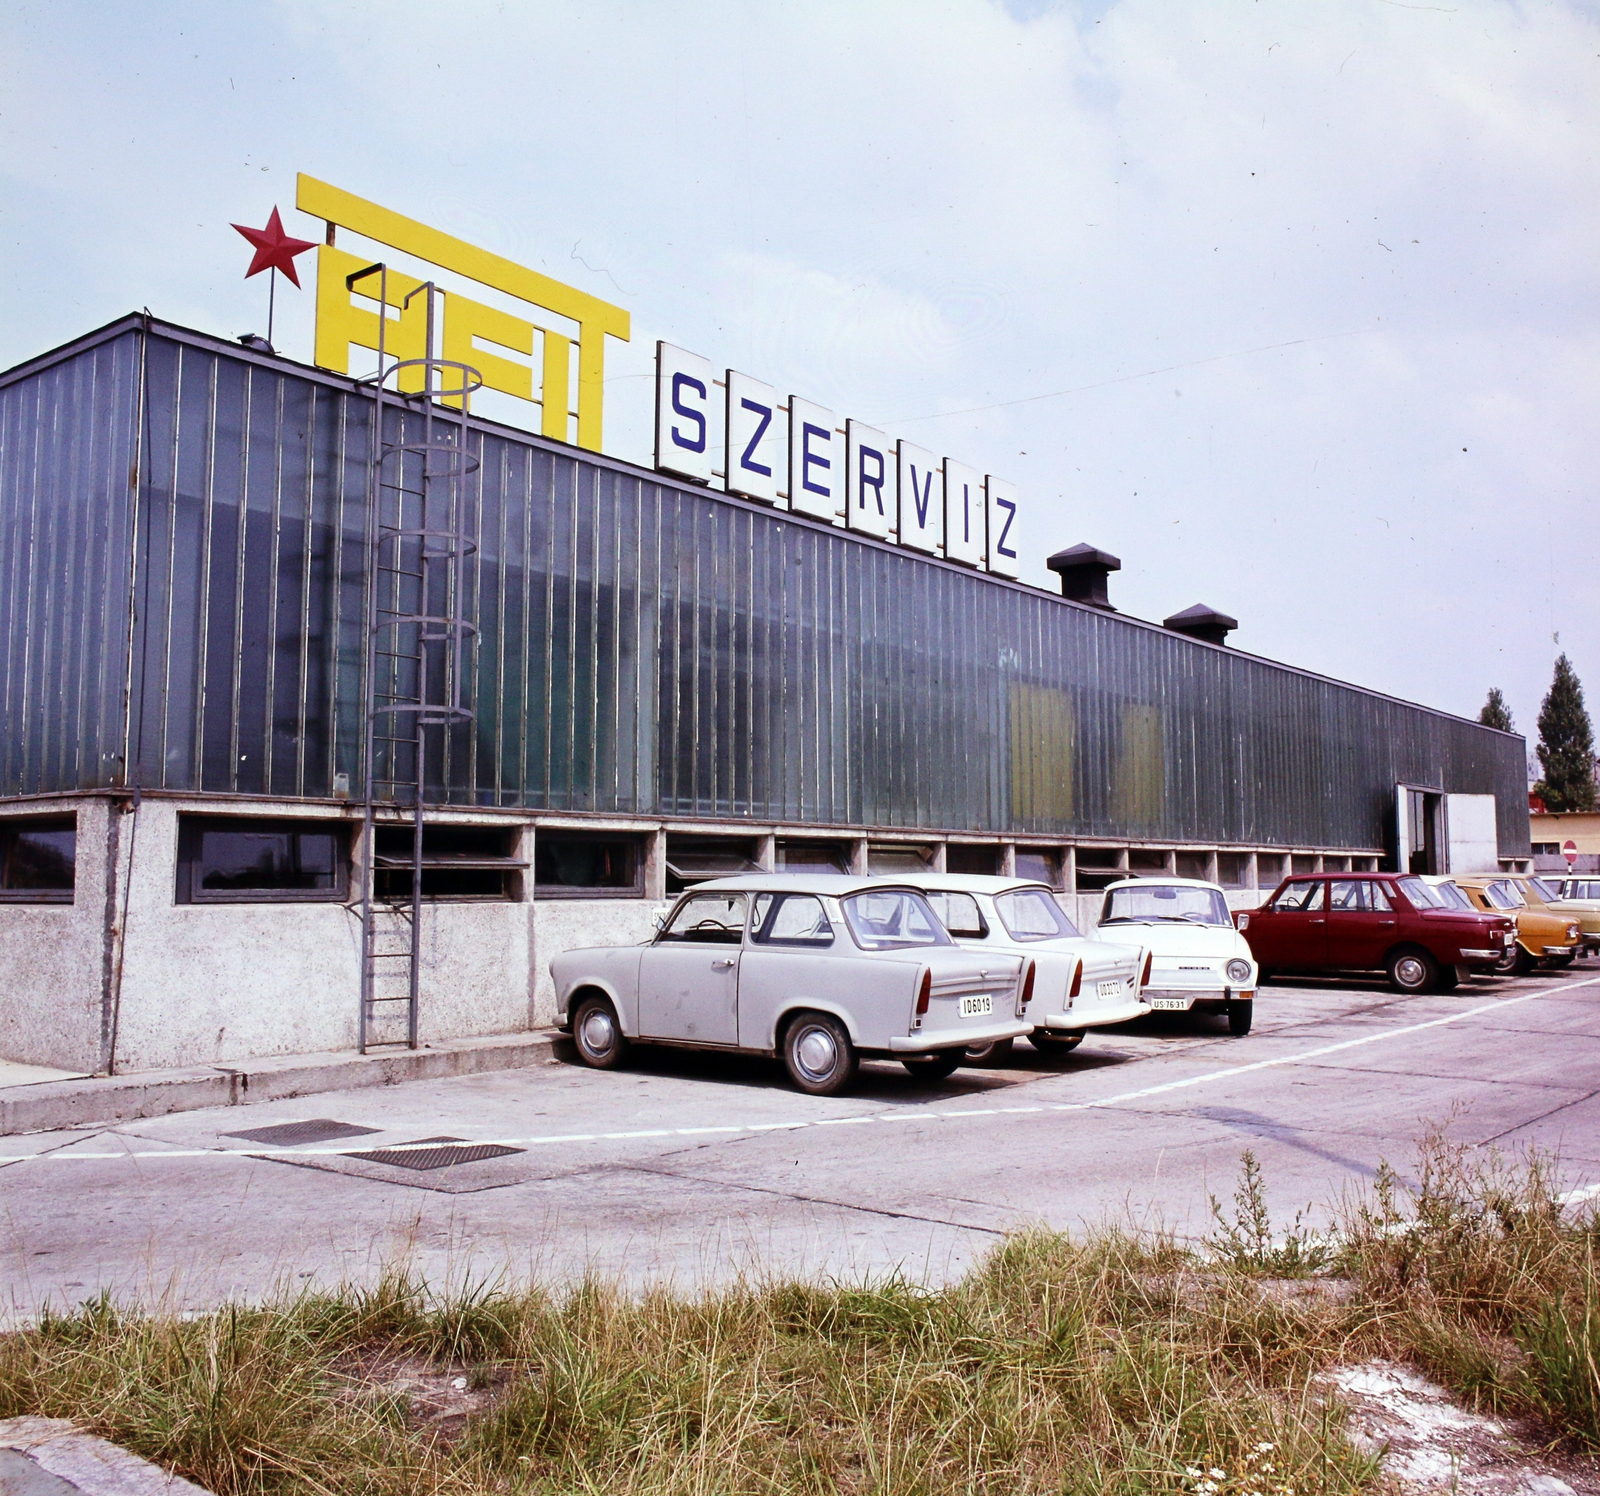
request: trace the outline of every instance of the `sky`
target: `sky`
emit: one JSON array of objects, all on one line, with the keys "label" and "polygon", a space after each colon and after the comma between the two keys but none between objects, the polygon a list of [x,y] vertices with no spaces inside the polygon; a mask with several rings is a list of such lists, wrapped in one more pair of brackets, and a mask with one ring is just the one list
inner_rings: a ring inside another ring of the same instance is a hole
[{"label": "sky", "polygon": [[[1044,558],[1082,540],[1122,558],[1110,594],[1119,610],[1154,621],[1201,601],[1239,618],[1236,647],[1467,716],[1499,685],[1529,743],[1556,653],[1567,652],[1600,713],[1600,298],[1600,7],[1565,3],[1402,3],[1398,0],[808,0],[804,3],[336,3],[332,0],[44,4],[12,0],[0,11],[4,208],[0,223],[0,368],[138,309],[224,336],[265,331],[266,277],[244,280],[250,249],[229,224],[261,225],[276,204],[289,233],[320,240],[322,225],[293,210],[296,172],[306,172],[627,308],[633,337],[607,355],[606,450],[650,462],[653,352],[657,337],[1019,484],[1023,581],[1056,590]],[[312,358],[312,294],[280,284],[274,342],[290,358]]]}]

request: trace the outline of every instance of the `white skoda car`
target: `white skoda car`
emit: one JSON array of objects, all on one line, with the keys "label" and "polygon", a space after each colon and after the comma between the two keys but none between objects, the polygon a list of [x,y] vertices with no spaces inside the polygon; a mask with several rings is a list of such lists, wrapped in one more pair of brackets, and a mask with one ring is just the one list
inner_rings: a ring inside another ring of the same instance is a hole
[{"label": "white skoda car", "polygon": [[958,948],[921,893],[903,883],[831,874],[759,874],[709,881],[682,895],[650,943],[566,951],[551,960],[560,1027],[571,1034],[582,1062],[602,1070],[619,1064],[634,1041],[780,1056],[798,1088],[813,1094],[833,1095],[851,1084],[861,1055],[899,1060],[914,1077],[941,1079],[961,1065],[967,1048],[1027,1033],[1036,964],[1006,948],[980,954]]},{"label": "white skoda car", "polygon": [[1107,939],[1143,941],[1152,951],[1152,965],[1143,997],[1153,1011],[1211,1010],[1226,1013],[1231,1033],[1238,1038],[1250,1033],[1258,969],[1245,938],[1236,930],[1222,888],[1204,881],[1159,876],[1115,882],[1107,888],[1098,928]]},{"label": "white skoda car", "polygon": [[[921,890],[957,943],[973,951],[992,951],[1034,958],[1038,973],[1029,1014],[1033,1027],[1028,1037],[1036,1048],[1047,1054],[1064,1054],[1081,1043],[1087,1030],[1142,1017],[1149,1011],[1140,993],[1148,956],[1140,937],[1084,938],[1046,885],[1028,880],[996,876],[920,873],[896,878]],[[1013,1044],[1008,1037],[968,1048],[969,1060],[988,1061],[1002,1056]]]}]

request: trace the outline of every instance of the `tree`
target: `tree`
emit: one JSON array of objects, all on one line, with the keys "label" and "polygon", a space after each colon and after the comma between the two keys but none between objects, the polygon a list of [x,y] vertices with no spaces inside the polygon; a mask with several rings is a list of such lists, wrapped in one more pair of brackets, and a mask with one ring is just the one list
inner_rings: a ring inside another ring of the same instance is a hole
[{"label": "tree", "polygon": [[1512,715],[1499,687],[1492,687],[1478,718],[1479,724],[1507,732],[1515,732]]},{"label": "tree", "polygon": [[1550,812],[1593,811],[1597,805],[1592,724],[1584,704],[1581,685],[1564,652],[1555,663],[1553,681],[1538,716],[1539,740],[1537,751],[1544,777],[1534,788]]}]

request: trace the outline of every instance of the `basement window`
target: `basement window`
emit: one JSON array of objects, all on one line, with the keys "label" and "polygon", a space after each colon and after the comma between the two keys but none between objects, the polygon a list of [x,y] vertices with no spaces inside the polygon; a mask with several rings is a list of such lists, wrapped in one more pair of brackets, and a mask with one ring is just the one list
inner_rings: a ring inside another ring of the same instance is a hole
[{"label": "basement window", "polygon": [[[514,856],[519,829],[487,826],[425,824],[422,831],[421,897],[426,900],[463,901],[519,901],[522,896],[523,871],[528,865]],[[406,903],[412,899],[414,872],[414,826],[410,824],[375,828],[374,897],[385,903]]]},{"label": "basement window", "polygon": [[541,831],[536,832],[534,863],[536,898],[590,898],[643,897],[643,860],[639,837],[622,834]]},{"label": "basement window", "polygon": [[932,862],[932,850],[926,846],[910,844],[870,843],[868,849],[868,872],[873,875],[916,875],[928,873]]},{"label": "basement window", "polygon": [[179,820],[176,903],[337,902],[346,899],[349,883],[350,828],[342,822],[323,820],[297,821],[263,817],[233,818],[182,815]]},{"label": "basement window", "polygon": [[683,835],[669,832],[666,839],[666,892],[670,895],[680,894],[687,888],[712,879],[762,872],[754,856],[755,846],[749,839]]},{"label": "basement window", "polygon": [[851,859],[851,847],[844,842],[796,838],[778,840],[776,847],[777,870],[790,873],[815,874],[845,873],[849,870]]},{"label": "basement window", "polygon": [[1018,847],[1015,853],[1015,877],[1044,884],[1054,890],[1062,889],[1062,853],[1054,848]]},{"label": "basement window", "polygon": [[0,903],[73,903],[75,883],[75,816],[19,819],[0,822]]},{"label": "basement window", "polygon": [[964,875],[995,875],[999,873],[1001,850],[998,845],[965,844],[951,843],[946,847],[946,868],[949,873]]}]

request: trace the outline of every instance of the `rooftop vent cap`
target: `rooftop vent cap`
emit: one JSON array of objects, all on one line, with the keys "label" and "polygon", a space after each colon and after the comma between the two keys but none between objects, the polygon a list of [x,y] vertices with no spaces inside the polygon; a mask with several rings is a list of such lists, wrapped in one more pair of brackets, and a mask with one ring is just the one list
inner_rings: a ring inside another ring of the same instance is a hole
[{"label": "rooftop vent cap", "polygon": [[243,347],[252,351],[269,354],[276,354],[273,345],[264,337],[254,333],[239,335],[237,340]]},{"label": "rooftop vent cap", "polygon": [[1198,603],[1165,619],[1163,625],[1167,629],[1217,645],[1226,645],[1227,634],[1238,627],[1237,619],[1203,604]]},{"label": "rooftop vent cap", "polygon": [[1110,611],[1115,611],[1107,596],[1107,578],[1110,572],[1121,569],[1121,560],[1084,542],[1048,557],[1047,566],[1060,576],[1063,596],[1071,600]]}]

